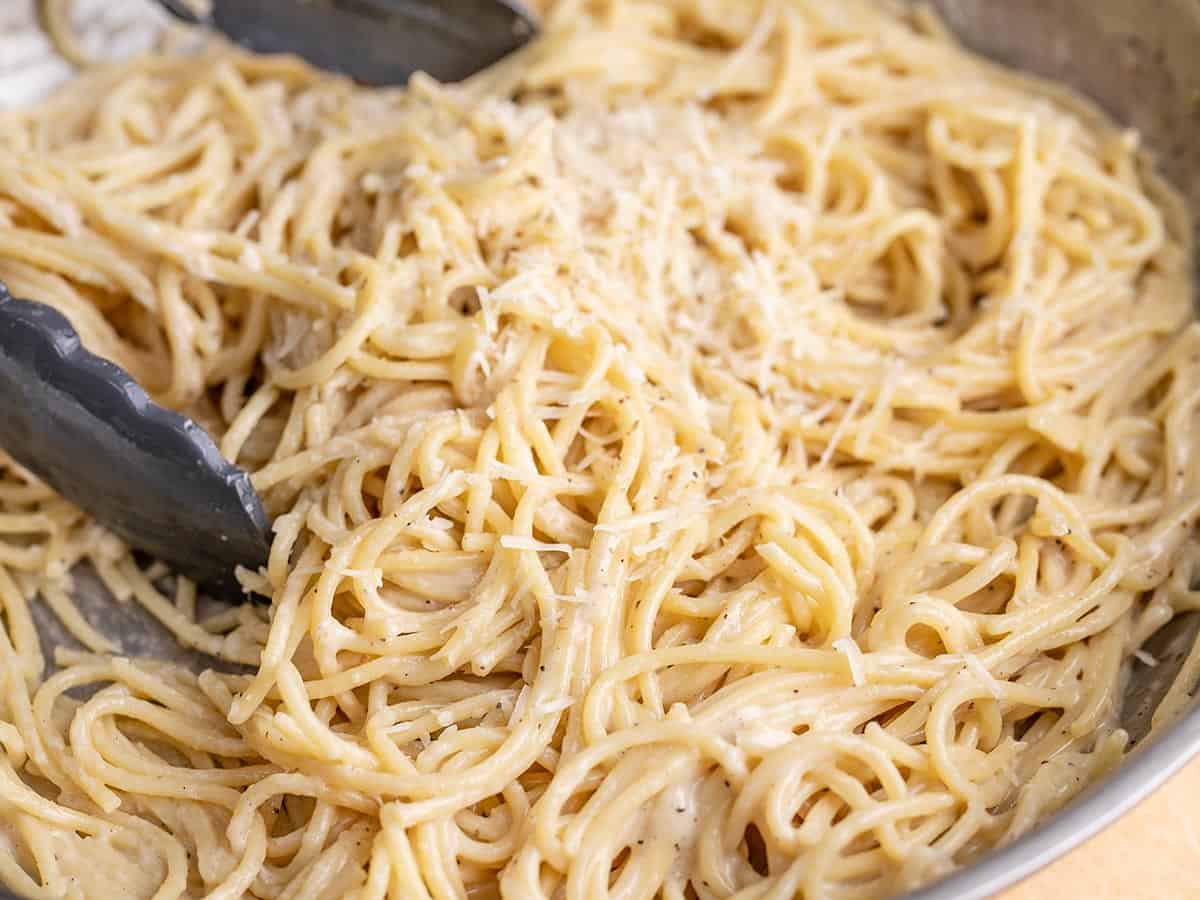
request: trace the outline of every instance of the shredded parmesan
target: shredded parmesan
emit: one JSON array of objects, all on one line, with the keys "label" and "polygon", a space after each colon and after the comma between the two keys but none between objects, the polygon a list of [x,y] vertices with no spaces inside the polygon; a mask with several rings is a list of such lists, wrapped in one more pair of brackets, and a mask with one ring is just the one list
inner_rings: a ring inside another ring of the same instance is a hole
[{"label": "shredded parmesan", "polygon": [[541,717],[553,715],[568,709],[574,705],[575,700],[569,697],[564,696],[554,700],[540,702],[534,705],[531,710],[531,714],[536,717]]},{"label": "shredded parmesan", "polygon": [[1003,698],[1002,686],[973,653],[965,653],[962,657],[966,669],[975,677],[994,699],[999,700]]},{"label": "shredded parmesan", "polygon": [[1134,652],[1134,657],[1140,662],[1148,667],[1153,668],[1159,666],[1159,660],[1148,652],[1140,649]]},{"label": "shredded parmesan", "polygon": [[867,684],[867,676],[865,659],[861,649],[856,641],[849,636],[835,641],[832,645],[833,649],[845,656],[852,681],[855,686],[863,686]]},{"label": "shredded parmesan", "polygon": [[714,504],[710,502],[684,507],[662,509],[635,515],[616,521],[597,524],[593,530],[600,533],[618,534],[635,530],[641,527],[667,522],[675,523],[682,528],[687,519],[698,514],[702,514],[709,510]]},{"label": "shredded parmesan", "polygon": [[506,549],[526,551],[564,553],[570,556],[574,549],[571,545],[561,543],[553,544],[540,542],[531,537],[515,535],[503,535],[500,539],[500,545]]},{"label": "shredded parmesan", "polygon": [[837,449],[864,401],[866,394],[866,388],[860,388],[849,403],[843,417],[831,435],[828,442],[821,455],[817,464],[817,469],[824,469],[829,465]]}]

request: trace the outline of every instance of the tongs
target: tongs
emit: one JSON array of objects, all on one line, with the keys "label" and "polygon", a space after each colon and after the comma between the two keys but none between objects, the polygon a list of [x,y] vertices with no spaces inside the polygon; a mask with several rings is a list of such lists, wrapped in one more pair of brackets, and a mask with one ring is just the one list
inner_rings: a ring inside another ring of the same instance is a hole
[{"label": "tongs", "polygon": [[[87,351],[67,319],[54,309],[29,299],[14,299],[0,283],[0,449],[136,549],[143,550],[199,584],[211,595],[233,600],[243,597],[234,571],[240,566],[253,570],[266,564],[271,538],[271,524],[247,474],[223,458],[211,437],[195,421],[155,404],[127,372]],[[162,5],[184,21],[218,29],[239,44],[263,53],[295,52],[311,63],[373,85],[403,84],[418,70],[444,81],[461,80],[523,45],[535,32],[534,22],[519,6],[497,0],[162,0]]]},{"label": "tongs", "polygon": [[346,74],[363,83],[377,86],[402,84],[420,70],[442,81],[459,81],[498,61],[524,44],[536,33],[535,21],[519,3],[502,0],[159,0],[160,5],[184,22],[214,28],[242,46],[260,53],[293,53],[322,68]]}]

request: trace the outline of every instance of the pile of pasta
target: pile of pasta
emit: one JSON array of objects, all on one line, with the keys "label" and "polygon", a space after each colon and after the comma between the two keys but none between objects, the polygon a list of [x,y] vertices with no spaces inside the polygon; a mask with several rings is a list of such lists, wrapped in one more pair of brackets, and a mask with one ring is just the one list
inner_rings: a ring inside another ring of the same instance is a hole
[{"label": "pile of pasta", "polygon": [[[564,0],[530,48],[457,87],[418,77],[404,90],[369,90],[289,60],[225,49],[93,68],[43,104],[0,117],[0,281],[67,314],[90,349],[122,365],[160,402],[194,417],[252,478],[275,522],[270,565],[238,576],[270,606],[209,607],[190,583],[143,559],[9,460],[0,484],[0,882],[29,897],[394,898],[867,898],[889,896],[934,879],[1028,829],[1121,759],[1129,738],[1117,725],[1123,676],[1148,637],[1178,614],[1195,608],[1200,332],[1192,322],[1189,223],[1137,143],[1069,95],[969,56],[927,15],[884,3],[796,0]],[[72,588],[80,565],[210,662],[134,656]],[[50,610],[74,639],[43,647],[36,624]]]}]

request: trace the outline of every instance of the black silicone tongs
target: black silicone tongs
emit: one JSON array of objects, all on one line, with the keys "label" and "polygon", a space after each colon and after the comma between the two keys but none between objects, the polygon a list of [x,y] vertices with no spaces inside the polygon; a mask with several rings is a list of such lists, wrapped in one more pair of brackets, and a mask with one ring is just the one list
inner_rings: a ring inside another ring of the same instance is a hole
[{"label": "black silicone tongs", "polygon": [[[127,542],[190,577],[212,594],[236,600],[242,593],[234,574],[238,565],[255,570],[266,563],[271,537],[269,520],[247,474],[223,458],[209,435],[195,422],[155,404],[124,370],[86,350],[68,320],[50,306],[12,297],[0,283],[0,446],[14,459]],[[194,12],[195,0],[159,0],[171,12],[190,23],[214,27],[244,46],[259,52],[292,52],[321,67],[338,71],[370,85],[403,84],[418,70],[444,81],[461,80],[523,45],[535,33],[534,23],[520,7],[500,0],[204,0],[205,14]]]},{"label": "black silicone tongs", "polygon": [[401,85],[420,70],[442,81],[461,81],[524,45],[536,31],[534,20],[516,0],[286,0],[159,0],[160,5],[184,22],[212,27],[243,46],[260,53],[294,53],[317,67],[346,74],[363,83],[373,85]]},{"label": "black silicone tongs", "polygon": [[238,565],[256,568],[265,562],[270,544],[270,524],[248,475],[224,459],[210,436],[196,422],[153,403],[146,393],[122,368],[87,351],[66,317],[48,305],[12,298],[0,283],[0,445],[14,459],[131,545],[156,557],[220,596],[234,598],[241,592],[233,573]]}]

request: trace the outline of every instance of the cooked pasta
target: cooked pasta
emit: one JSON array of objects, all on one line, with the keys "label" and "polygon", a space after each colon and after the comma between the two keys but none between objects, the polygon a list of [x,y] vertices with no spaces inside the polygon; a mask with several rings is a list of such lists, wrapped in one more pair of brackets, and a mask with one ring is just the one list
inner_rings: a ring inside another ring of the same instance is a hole
[{"label": "cooked pasta", "polygon": [[[959,49],[931,16],[898,4],[809,0],[563,0],[530,48],[458,87],[416,78],[406,90],[367,90],[296,62],[220,48],[90,69],[46,102],[0,119],[0,277],[14,293],[61,309],[92,349],[124,366],[157,400],[196,418],[249,473],[275,521],[270,565],[238,576],[271,606],[209,609],[191,584],[142,559],[10,461],[0,482],[0,882],[29,897],[396,898],[871,898],[903,893],[1022,833],[1120,760],[1129,740],[1117,723],[1123,673],[1162,624],[1200,604],[1194,590],[1200,331],[1192,322],[1189,225],[1177,199],[1155,177],[1138,142],[1064,91],[1002,70]],[[119,603],[140,605],[208,665],[135,656],[72,596],[79,565],[93,569]],[[41,647],[35,620],[49,609],[78,646]]]}]

